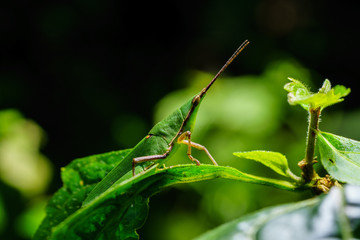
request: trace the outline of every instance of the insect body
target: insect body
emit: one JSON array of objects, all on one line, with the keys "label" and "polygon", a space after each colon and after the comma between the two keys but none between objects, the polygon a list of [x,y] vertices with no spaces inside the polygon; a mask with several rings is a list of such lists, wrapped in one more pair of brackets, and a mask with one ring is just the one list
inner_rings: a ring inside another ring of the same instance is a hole
[{"label": "insect body", "polygon": [[246,39],[234,53],[204,89],[164,119],[158,123],[149,131],[148,135],[141,140],[119,163],[116,167],[109,172],[95,187],[89,194],[83,203],[83,206],[86,205],[98,196],[105,191],[126,174],[132,170],[133,175],[135,175],[135,165],[142,163],[143,167],[148,167],[153,163],[152,161],[157,160],[161,163],[170,157],[178,148],[182,144],[186,144],[188,147],[187,154],[190,159],[198,165],[201,163],[191,155],[191,151],[192,147],[205,151],[205,152],[214,164],[217,165],[217,163],[204,146],[191,141],[191,134],[193,130],[198,109],[208,90],[220,75],[236,57],[249,43]]}]

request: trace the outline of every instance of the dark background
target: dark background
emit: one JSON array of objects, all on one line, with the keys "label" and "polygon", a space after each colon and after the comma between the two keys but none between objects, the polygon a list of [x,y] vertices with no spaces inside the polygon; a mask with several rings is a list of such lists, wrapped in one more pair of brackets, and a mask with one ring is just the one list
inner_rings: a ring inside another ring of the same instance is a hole
[{"label": "dark background", "polygon": [[[312,79],[318,87],[326,77],[336,84],[340,84],[355,89],[358,82],[359,30],[358,17],[359,10],[356,1],[265,0],[231,1],[173,1],[159,2],[149,1],[77,0],[72,2],[58,1],[35,2],[27,1],[6,1],[0,9],[1,52],[0,57],[0,109],[15,108],[21,111],[26,117],[34,120],[46,131],[47,139],[42,151],[55,165],[55,174],[59,173],[59,169],[75,158],[133,146],[117,142],[113,132],[113,120],[131,113],[144,119],[146,129],[151,129],[154,106],[166,93],[185,86],[184,75],[190,70],[201,70],[215,73],[238,46],[247,38],[251,43],[245,53],[226,71],[227,75],[260,74],[266,64],[282,56],[289,56],[296,59],[306,67],[320,73]],[[359,97],[353,92],[344,103],[346,109],[358,108]],[[52,193],[62,185],[57,174],[48,193]],[[140,139],[147,131],[137,133],[132,139]]]},{"label": "dark background", "polygon": [[[151,128],[153,106],[165,94],[183,85],[181,77],[189,68],[215,72],[244,39],[249,39],[251,43],[243,57],[226,72],[230,75],[262,72],[265,64],[282,54],[289,54],[311,69],[316,69],[324,78],[328,78],[334,83],[354,87],[357,83],[359,43],[357,8],[352,3],[329,1],[286,1],[276,0],[254,1],[195,1],[169,2],[91,1],[77,1],[70,3],[55,1],[34,4],[30,2],[12,1],[9,7],[1,9],[1,21],[0,108],[17,108],[45,129],[48,139],[44,152],[58,167],[63,166],[73,158],[130,146],[118,146],[111,135],[111,119],[131,111],[148,120]],[[358,100],[354,93],[346,103],[349,107],[356,106]]]}]

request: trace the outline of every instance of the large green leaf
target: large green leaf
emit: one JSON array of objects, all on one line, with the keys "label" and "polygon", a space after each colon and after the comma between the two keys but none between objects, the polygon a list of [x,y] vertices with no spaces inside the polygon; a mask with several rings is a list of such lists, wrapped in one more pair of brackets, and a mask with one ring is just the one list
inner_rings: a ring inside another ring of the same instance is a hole
[{"label": "large green leaf", "polygon": [[[93,157],[94,164],[85,164],[85,160],[91,160],[91,157],[77,160],[67,166],[63,172],[64,187],[60,189],[50,201],[47,210],[47,217],[36,234],[35,239],[137,239],[138,237],[135,231],[142,226],[147,216],[148,198],[163,188],[174,184],[201,181],[218,178],[226,178],[246,182],[266,185],[294,191],[302,189],[297,186],[287,181],[259,177],[243,173],[234,168],[209,165],[205,165],[197,166],[192,164],[175,166],[159,169],[156,165],[146,171],[142,172],[131,178],[126,180],[117,182],[105,192],[86,206],[81,208],[81,204],[87,193],[94,187],[90,183],[98,182],[102,175],[109,171],[110,167],[100,168],[95,162],[100,159],[104,162],[107,157],[113,159],[109,161],[110,165],[114,165],[116,157],[120,159],[128,150],[121,152],[117,152]],[[100,173],[94,175],[93,171]],[[91,168],[84,170],[83,168]]]},{"label": "large green leaf", "polygon": [[356,184],[360,185],[360,142],[354,140],[339,136],[329,133],[319,131],[317,136],[318,142],[318,147],[322,164],[331,176],[339,181],[344,182]]},{"label": "large green leaf", "polygon": [[61,169],[61,176],[63,183],[63,187],[56,192],[49,202],[46,211],[47,215],[38,229],[35,235],[35,239],[47,239],[51,233],[51,229],[63,221],[74,212],[80,208],[82,203],[86,196],[101,179],[125,157],[132,149],[127,149],[119,151],[95,155],[74,160],[67,166]]},{"label": "large green leaf", "polygon": [[360,236],[360,186],[345,186],[345,189],[335,187],[330,191],[328,195],[324,195],[311,199],[300,202],[271,207],[242,217],[231,222],[227,223],[200,236],[195,240],[225,240],[229,239],[254,240],[286,240],[290,239],[294,240],[313,239],[358,239]]}]

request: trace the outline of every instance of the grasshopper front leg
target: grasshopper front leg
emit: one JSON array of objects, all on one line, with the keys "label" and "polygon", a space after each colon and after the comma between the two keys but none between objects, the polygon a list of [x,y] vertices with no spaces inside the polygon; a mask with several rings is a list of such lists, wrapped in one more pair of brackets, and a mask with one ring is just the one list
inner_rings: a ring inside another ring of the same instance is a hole
[{"label": "grasshopper front leg", "polygon": [[[211,155],[207,149],[203,146],[197,143],[191,141],[191,132],[189,131],[187,131],[183,133],[178,137],[177,142],[180,143],[188,145],[188,149],[187,154],[190,159],[191,160],[195,162],[196,162],[197,165],[200,165],[200,162],[191,155],[191,147],[204,151],[208,156],[213,163],[213,164],[217,166],[218,165],[214,158]],[[187,137],[187,141],[186,139]]]}]

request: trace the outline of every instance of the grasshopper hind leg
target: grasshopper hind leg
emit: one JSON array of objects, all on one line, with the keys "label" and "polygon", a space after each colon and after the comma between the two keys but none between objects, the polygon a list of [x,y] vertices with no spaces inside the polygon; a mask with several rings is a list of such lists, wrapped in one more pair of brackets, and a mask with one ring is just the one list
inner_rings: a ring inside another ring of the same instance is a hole
[{"label": "grasshopper hind leg", "polygon": [[[218,165],[214,158],[213,158],[209,152],[206,147],[197,143],[191,141],[191,133],[190,131],[186,131],[179,136],[177,140],[178,143],[184,144],[188,146],[187,154],[190,160],[194,162],[199,166],[200,165],[200,161],[195,158],[191,155],[191,149],[192,147],[205,152],[210,159],[214,165]],[[132,164],[132,171],[134,177],[135,175],[135,168],[137,164],[149,161],[155,160],[164,159],[168,156],[172,149],[172,145],[170,145],[169,149],[163,154],[158,155],[154,155],[138,157],[134,158]]]},{"label": "grasshopper hind leg", "polygon": [[214,165],[218,165],[214,158],[211,155],[205,146],[199,144],[191,141],[191,132],[189,131],[187,131],[183,133],[178,137],[177,142],[179,143],[188,145],[188,149],[187,153],[188,157],[198,165],[200,165],[200,162],[195,158],[191,155],[191,148],[193,147],[199,150],[201,150],[205,152],[208,156]]},{"label": "grasshopper hind leg", "polygon": [[132,173],[134,177],[135,175],[135,170],[136,164],[138,164],[144,162],[155,160],[163,159],[167,157],[171,151],[172,150],[172,146],[170,146],[170,147],[164,154],[156,155],[145,156],[133,158],[132,165]]}]

